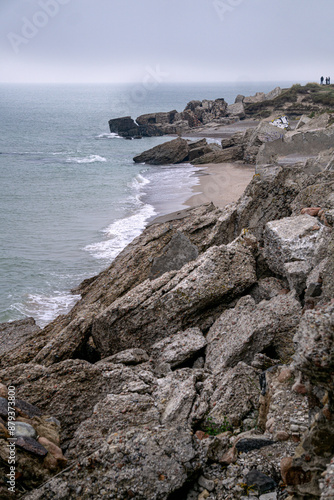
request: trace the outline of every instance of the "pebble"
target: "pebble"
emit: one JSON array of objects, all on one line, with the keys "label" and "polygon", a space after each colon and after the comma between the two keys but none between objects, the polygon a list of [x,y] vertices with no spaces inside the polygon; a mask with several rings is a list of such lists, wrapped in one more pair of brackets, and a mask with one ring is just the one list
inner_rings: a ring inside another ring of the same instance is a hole
[{"label": "pebble", "polygon": [[262,447],[269,446],[275,443],[274,442],[274,441],[267,439],[248,438],[244,438],[237,442],[236,447],[239,453],[240,452],[244,452],[246,453],[253,450],[257,449],[261,449]]},{"label": "pebble", "polygon": [[26,437],[35,439],[37,437],[37,433],[36,431],[30,424],[22,422],[16,421],[15,424],[15,429],[14,433],[15,437]]},{"label": "pebble", "polygon": [[203,476],[200,476],[198,480],[198,484],[210,492],[214,490],[215,486],[215,485],[214,481],[208,479]]},{"label": "pebble", "polygon": [[64,456],[61,449],[53,443],[47,439],[43,437],[39,437],[38,442],[57,460],[57,464],[60,465],[66,465],[67,461],[67,460]]},{"label": "pebble", "polygon": [[60,428],[61,427],[61,423],[60,422],[57,418],[53,417],[50,417],[46,419],[46,422],[50,422],[56,424],[58,428],[59,427]]},{"label": "pebble", "polygon": [[15,404],[15,408],[18,414],[19,414],[24,417],[28,418],[32,418],[36,416],[40,416],[42,415],[42,411],[40,409],[33,405],[25,401],[18,399],[16,399]]},{"label": "pebble", "polygon": [[283,368],[280,372],[280,373],[278,377],[278,381],[281,383],[287,382],[292,376],[292,370],[289,368]]},{"label": "pebble", "polygon": [[203,492],[198,496],[198,500],[203,500],[207,499],[210,495],[208,491],[207,490],[203,490]]},{"label": "pebble", "polygon": [[283,431],[277,431],[274,436],[274,439],[278,441],[287,441],[289,438],[289,434],[287,432]]},{"label": "pebble", "polygon": [[275,492],[272,492],[264,494],[259,497],[259,500],[277,500],[277,493]]},{"label": "pebble", "polygon": [[253,485],[258,489],[259,493],[264,493],[276,487],[276,484],[274,480],[268,476],[259,471],[260,470],[252,469],[247,475],[245,479],[246,483],[249,485]]},{"label": "pebble", "polygon": [[28,451],[36,455],[43,456],[43,457],[47,455],[48,451],[39,443],[34,439],[29,437],[18,437],[15,443],[15,445]]}]

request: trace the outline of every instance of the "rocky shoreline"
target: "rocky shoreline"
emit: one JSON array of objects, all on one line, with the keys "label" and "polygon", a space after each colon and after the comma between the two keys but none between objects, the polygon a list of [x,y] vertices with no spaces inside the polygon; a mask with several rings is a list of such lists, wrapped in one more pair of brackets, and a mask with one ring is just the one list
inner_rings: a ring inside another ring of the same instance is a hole
[{"label": "rocky shoreline", "polygon": [[[82,298],[67,315],[58,317],[41,331],[31,319],[0,325],[0,414],[1,498],[13,498],[7,483],[11,419],[7,409],[15,386],[16,456],[15,478],[16,496],[31,500],[93,498],[157,500],[228,500],[254,498],[264,500],[334,498],[334,353],[334,237],[334,129],[330,109],[315,106],[301,87],[302,100],[296,89],[245,98],[239,96],[230,116],[222,99],[203,114],[199,103],[191,105],[164,130],[189,125],[193,115],[206,124],[208,131],[224,126],[242,107],[257,116],[253,127],[225,135],[215,149],[204,140],[193,141],[177,138],[141,155],[140,161],[168,162],[219,163],[233,161],[255,165],[255,174],[238,202],[219,208],[209,203],[155,220],[99,275],[84,281],[76,291]],[[282,130],[265,120],[259,122],[259,114],[280,108],[299,120],[293,131]],[[149,116],[137,122],[137,127],[158,127]],[[312,107],[311,116],[302,116],[307,105]]]}]

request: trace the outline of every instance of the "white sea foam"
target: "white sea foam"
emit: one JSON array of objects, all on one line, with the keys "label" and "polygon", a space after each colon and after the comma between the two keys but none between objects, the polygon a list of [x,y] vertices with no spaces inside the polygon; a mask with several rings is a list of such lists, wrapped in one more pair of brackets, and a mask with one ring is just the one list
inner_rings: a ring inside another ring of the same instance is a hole
[{"label": "white sea foam", "polygon": [[51,152],[50,154],[54,156],[60,155],[71,154],[75,152],[72,151],[62,151],[58,152]]},{"label": "white sea foam", "polygon": [[29,294],[25,303],[15,304],[11,307],[17,310],[21,313],[28,316],[32,316],[40,327],[44,327],[46,325],[60,314],[66,314],[75,304],[81,297],[80,295],[75,295],[65,292],[55,291],[53,295],[33,294]]},{"label": "white sea foam", "polygon": [[129,186],[133,192],[131,200],[134,205],[136,212],[129,216],[115,221],[102,231],[105,236],[104,240],[100,242],[88,245],[84,249],[97,259],[104,259],[110,262],[136,237],[142,232],[145,227],[147,220],[154,215],[156,215],[156,211],[152,205],[141,202],[141,197],[145,194],[142,188],[151,182],[139,173],[132,181]]},{"label": "white sea foam", "polygon": [[142,232],[145,227],[147,219],[156,214],[154,207],[148,204],[144,204],[138,212],[126,218],[121,219],[114,222],[102,232],[105,234],[106,240],[86,246],[84,249],[97,259],[104,259],[111,262],[125,247],[129,243]]},{"label": "white sea foam", "polygon": [[107,161],[106,158],[102,157],[98,155],[90,155],[86,157],[79,157],[67,158],[66,162],[69,163],[76,163],[80,164],[85,163],[106,162]]},{"label": "white sea foam", "polygon": [[211,138],[206,138],[207,143],[210,144],[216,144],[221,145],[221,139]]},{"label": "white sea foam", "polygon": [[98,139],[122,139],[124,138],[115,133],[102,133],[95,138]]},{"label": "white sea foam", "polygon": [[[140,192],[142,189],[142,187],[150,183],[150,181],[146,178],[141,175],[142,174],[137,174],[137,175],[133,180],[131,183],[131,187],[136,191]],[[141,195],[144,194],[143,192],[139,194]]]}]

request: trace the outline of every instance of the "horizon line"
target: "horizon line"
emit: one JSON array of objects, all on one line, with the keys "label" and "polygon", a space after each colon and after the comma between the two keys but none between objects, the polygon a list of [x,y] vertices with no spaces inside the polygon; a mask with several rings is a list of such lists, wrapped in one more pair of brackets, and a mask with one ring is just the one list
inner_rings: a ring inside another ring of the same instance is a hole
[{"label": "horizon line", "polygon": [[[305,78],[299,81],[291,80],[277,79],[272,80],[214,80],[208,81],[192,80],[194,81],[186,80],[177,80],[165,82],[161,82],[160,85],[177,84],[214,84],[227,83],[231,84],[256,83],[267,83],[284,82],[288,83],[292,82],[299,83],[308,81]],[[67,84],[71,85],[82,84],[104,84],[125,85],[123,84],[134,85],[141,84],[141,81],[0,81],[0,84],[56,84]],[[312,82],[311,80],[307,83],[317,83],[316,81]]]}]

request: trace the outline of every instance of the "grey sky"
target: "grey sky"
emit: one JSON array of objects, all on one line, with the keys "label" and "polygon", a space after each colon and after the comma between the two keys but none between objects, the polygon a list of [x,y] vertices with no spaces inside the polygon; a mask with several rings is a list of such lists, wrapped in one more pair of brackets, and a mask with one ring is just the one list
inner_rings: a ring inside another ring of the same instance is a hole
[{"label": "grey sky", "polygon": [[0,82],[46,81],[50,82],[141,81],[151,71],[158,71],[161,81],[242,81],[276,80],[311,81],[318,80],[321,75],[334,77],[334,27],[334,0],[0,0]]}]

